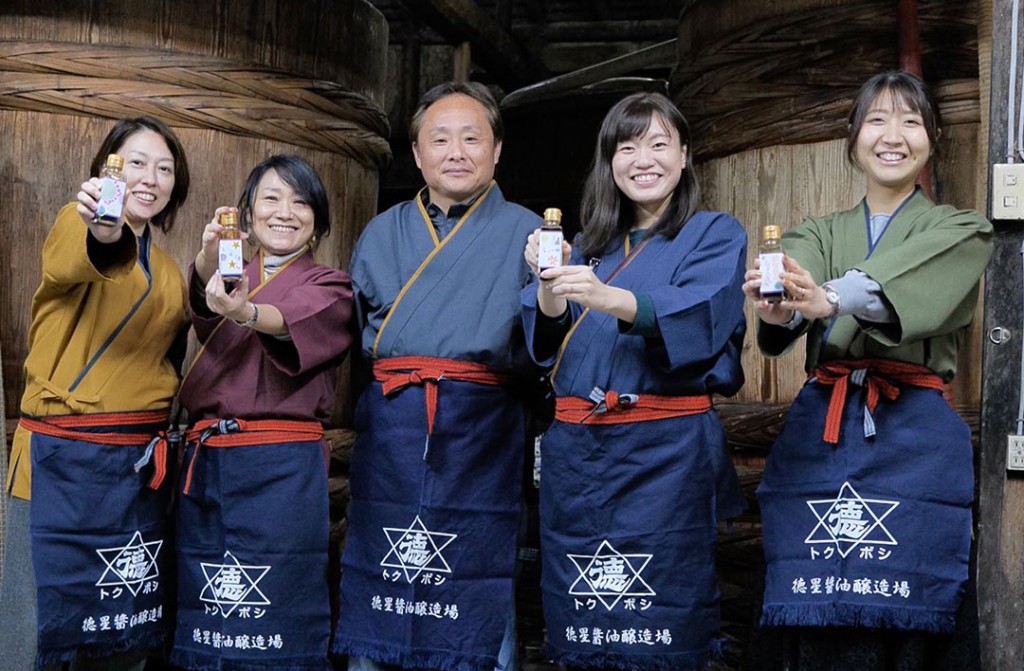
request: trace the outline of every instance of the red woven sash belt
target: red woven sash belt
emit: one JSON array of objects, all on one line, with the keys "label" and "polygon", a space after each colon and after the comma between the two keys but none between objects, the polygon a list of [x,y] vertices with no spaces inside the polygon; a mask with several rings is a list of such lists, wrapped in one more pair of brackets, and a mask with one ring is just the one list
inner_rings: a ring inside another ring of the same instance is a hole
[{"label": "red woven sash belt", "polygon": [[944,387],[942,379],[935,373],[924,366],[891,360],[877,359],[865,359],[848,361],[840,360],[828,362],[815,368],[810,375],[821,384],[833,386],[825,422],[823,441],[838,445],[841,423],[851,376],[860,371],[864,378],[861,384],[866,387],[867,393],[866,405],[869,412],[873,414],[881,397],[893,401],[900,395],[899,385],[903,384],[942,391]]},{"label": "red woven sash belt", "polygon": [[227,420],[212,419],[199,421],[186,433],[188,442],[200,441],[204,446],[222,448],[244,446],[273,444],[283,442],[309,441],[320,440],[324,433],[323,425],[315,421],[287,420],[251,420],[233,419]]},{"label": "red woven sash belt", "polygon": [[424,386],[428,437],[432,432],[438,397],[438,381],[445,379],[469,382],[492,386],[504,386],[514,382],[514,377],[511,373],[492,368],[483,364],[443,358],[412,356],[379,359],[373,363],[374,378],[381,383],[384,396],[389,395],[409,386]]},{"label": "red woven sash belt", "polygon": [[141,432],[123,431],[84,431],[80,429],[102,427],[124,427],[154,425],[167,425],[170,414],[168,410],[141,411],[52,416],[41,418],[22,416],[18,422],[23,428],[33,433],[59,438],[101,445],[111,445],[131,447],[147,446],[146,454],[135,465],[136,473],[152,458],[154,465],[154,473],[148,486],[152,489],[158,489],[166,476],[169,442],[166,430]]},{"label": "red woven sash belt", "polygon": [[614,391],[602,391],[595,389],[590,398],[571,397],[560,397],[556,399],[556,407],[555,418],[565,423],[602,425],[650,421],[706,413],[713,407],[710,395],[680,396],[662,396],[647,394],[625,394]]},{"label": "red woven sash belt", "polygon": [[322,440],[324,433],[323,427],[319,422],[313,421],[267,419],[263,420],[219,419],[197,421],[186,434],[188,443],[197,443],[196,448],[188,467],[182,492],[189,495],[196,457],[200,447],[225,448],[273,444],[287,442],[308,442]]}]

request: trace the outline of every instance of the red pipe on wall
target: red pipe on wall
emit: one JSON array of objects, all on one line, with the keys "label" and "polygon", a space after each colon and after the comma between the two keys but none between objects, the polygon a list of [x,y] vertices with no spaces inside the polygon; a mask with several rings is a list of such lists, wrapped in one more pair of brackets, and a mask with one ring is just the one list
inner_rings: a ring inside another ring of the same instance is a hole
[{"label": "red pipe on wall", "polygon": [[[918,8],[918,0],[897,0],[898,39],[899,65],[900,69],[922,78],[921,53]],[[930,161],[919,174],[918,181],[930,199],[934,200],[934,189]]]}]

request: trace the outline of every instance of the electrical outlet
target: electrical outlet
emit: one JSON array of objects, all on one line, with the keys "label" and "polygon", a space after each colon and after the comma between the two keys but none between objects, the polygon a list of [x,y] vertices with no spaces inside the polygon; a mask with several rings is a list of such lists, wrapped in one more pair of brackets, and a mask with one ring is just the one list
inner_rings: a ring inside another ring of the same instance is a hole
[{"label": "electrical outlet", "polygon": [[1017,164],[997,164],[993,166],[992,183],[993,200],[992,205],[992,220],[1024,220],[1024,163]]},{"label": "electrical outlet", "polygon": [[1007,470],[1012,471],[1024,471],[1024,435],[1008,435],[1007,460]]}]

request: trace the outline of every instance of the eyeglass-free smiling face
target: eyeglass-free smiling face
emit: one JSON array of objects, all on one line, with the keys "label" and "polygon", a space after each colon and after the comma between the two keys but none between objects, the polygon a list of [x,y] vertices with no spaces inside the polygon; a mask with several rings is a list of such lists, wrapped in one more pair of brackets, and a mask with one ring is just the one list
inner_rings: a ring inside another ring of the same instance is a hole
[{"label": "eyeglass-free smiling face", "polygon": [[255,191],[251,211],[251,230],[261,247],[268,253],[280,256],[294,253],[309,243],[314,233],[314,212],[309,203],[278,175],[275,170],[269,169],[261,178]]},{"label": "eyeglass-free smiling face", "polygon": [[127,187],[127,197],[125,203],[125,217],[133,228],[140,229],[168,205],[175,183],[175,164],[173,156],[165,140],[160,134],[148,129],[143,129],[129,135],[116,151],[124,160],[123,172]]},{"label": "eyeglass-free smiling face", "polygon": [[931,154],[932,148],[921,114],[912,111],[900,100],[890,92],[885,91],[875,98],[865,116],[856,140],[855,155],[858,166],[864,171],[870,189],[874,184],[896,192],[910,192]]},{"label": "eyeglass-free smiling face", "polygon": [[645,228],[656,222],[671,200],[687,162],[687,148],[681,145],[679,134],[657,114],[653,114],[646,132],[642,135],[619,143],[612,158],[611,167],[615,183],[625,196],[633,202],[636,213],[635,229]]}]

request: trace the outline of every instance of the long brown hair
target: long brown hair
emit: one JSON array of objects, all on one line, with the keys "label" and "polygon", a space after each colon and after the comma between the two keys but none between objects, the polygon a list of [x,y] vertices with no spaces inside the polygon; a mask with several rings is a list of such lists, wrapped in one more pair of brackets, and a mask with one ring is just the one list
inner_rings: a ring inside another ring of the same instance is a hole
[{"label": "long brown hair", "polygon": [[[603,120],[590,170],[585,183],[581,206],[581,218],[582,232],[576,242],[577,248],[587,257],[602,255],[611,242],[632,227],[635,215],[632,201],[626,198],[615,183],[612,168],[612,160],[620,143],[646,135],[652,119],[656,116],[678,133],[681,146],[689,148],[692,140],[688,123],[673,103],[661,93],[644,93],[631,94],[614,105]],[[662,215],[648,231],[646,237],[661,235],[672,240],[696,209],[699,199],[699,187],[696,175],[689,165],[684,168],[670,202]]]}]

